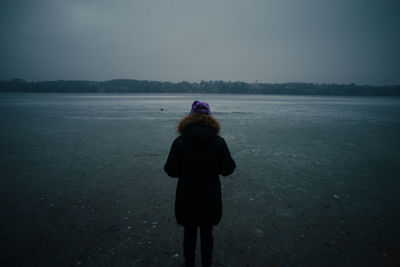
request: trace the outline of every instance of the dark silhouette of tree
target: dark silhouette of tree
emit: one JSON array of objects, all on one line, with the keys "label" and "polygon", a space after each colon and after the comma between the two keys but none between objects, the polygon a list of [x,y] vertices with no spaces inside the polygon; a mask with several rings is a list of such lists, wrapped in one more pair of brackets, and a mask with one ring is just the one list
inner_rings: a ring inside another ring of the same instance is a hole
[{"label": "dark silhouette of tree", "polygon": [[82,92],[89,93],[219,93],[242,94],[267,94],[290,95],[321,95],[354,96],[400,96],[400,85],[388,86],[374,86],[350,84],[333,84],[295,83],[282,83],[278,84],[266,83],[247,83],[240,81],[233,82],[217,81],[205,81],[203,80],[199,83],[191,83],[187,81],[182,81],[178,83],[127,79],[117,79],[106,81],[80,81],[82,80],[70,81],[61,80],[55,81],[48,81],[28,82],[22,79],[12,79],[8,81],[0,80],[0,92],[69,92],[78,93]]}]

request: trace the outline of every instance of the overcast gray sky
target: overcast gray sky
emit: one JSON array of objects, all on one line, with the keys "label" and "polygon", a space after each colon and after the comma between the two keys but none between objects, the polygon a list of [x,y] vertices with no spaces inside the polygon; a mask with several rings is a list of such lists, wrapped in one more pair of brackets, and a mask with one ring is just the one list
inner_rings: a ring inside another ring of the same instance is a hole
[{"label": "overcast gray sky", "polygon": [[0,29],[1,33],[0,52],[0,79],[21,78],[28,80],[55,80],[62,79],[105,80],[119,78],[129,78],[142,80],[183,81],[198,82],[202,80],[213,80],[280,83],[285,82],[350,83],[379,85],[386,84],[400,84],[400,0],[195,0],[1,0],[0,5]]}]

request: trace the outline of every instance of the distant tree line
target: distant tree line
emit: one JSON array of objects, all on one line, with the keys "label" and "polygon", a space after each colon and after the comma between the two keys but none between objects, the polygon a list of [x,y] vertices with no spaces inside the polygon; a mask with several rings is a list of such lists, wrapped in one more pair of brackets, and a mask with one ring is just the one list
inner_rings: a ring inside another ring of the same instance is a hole
[{"label": "distant tree line", "polygon": [[192,83],[184,81],[178,83],[154,81],[127,79],[117,79],[106,81],[68,81],[64,80],[28,82],[21,79],[13,79],[6,81],[4,80],[0,81],[0,92],[54,92],[77,93],[218,93],[241,94],[267,94],[290,95],[325,95],[348,96],[400,96],[400,85],[388,86],[374,86],[350,84],[326,84],[304,83],[257,83],[214,81],[202,81],[198,83]]}]

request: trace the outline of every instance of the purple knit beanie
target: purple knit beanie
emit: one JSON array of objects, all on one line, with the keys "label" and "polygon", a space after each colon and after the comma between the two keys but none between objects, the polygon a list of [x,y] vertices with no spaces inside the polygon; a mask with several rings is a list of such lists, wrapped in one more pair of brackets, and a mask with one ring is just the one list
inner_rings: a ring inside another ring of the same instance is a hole
[{"label": "purple knit beanie", "polygon": [[191,114],[205,114],[209,115],[211,114],[209,104],[205,102],[202,102],[195,100],[192,105]]}]

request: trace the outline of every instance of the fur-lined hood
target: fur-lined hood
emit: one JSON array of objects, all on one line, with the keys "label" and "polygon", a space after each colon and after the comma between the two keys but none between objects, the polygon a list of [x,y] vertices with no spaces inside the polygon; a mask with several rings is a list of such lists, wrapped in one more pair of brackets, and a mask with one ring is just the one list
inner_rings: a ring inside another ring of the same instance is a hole
[{"label": "fur-lined hood", "polygon": [[202,114],[189,114],[185,116],[179,121],[177,128],[177,132],[182,135],[184,129],[191,125],[196,123],[200,123],[208,126],[214,129],[215,129],[217,135],[219,133],[221,128],[219,123],[217,119],[210,115]]}]

